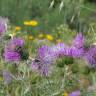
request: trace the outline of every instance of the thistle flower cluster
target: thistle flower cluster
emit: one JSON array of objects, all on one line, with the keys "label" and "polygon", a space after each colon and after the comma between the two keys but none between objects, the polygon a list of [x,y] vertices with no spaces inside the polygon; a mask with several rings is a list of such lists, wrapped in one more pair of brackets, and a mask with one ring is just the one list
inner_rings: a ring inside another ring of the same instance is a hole
[{"label": "thistle flower cluster", "polygon": [[96,67],[96,55],[95,57],[96,53],[96,47],[92,48],[91,47],[88,49],[85,48],[85,39],[82,33],[79,33],[75,38],[71,46],[69,46],[63,43],[60,43],[56,45],[54,45],[50,47],[46,46],[41,47],[38,51],[38,55],[34,61],[33,61],[32,65],[32,69],[36,71],[38,71],[42,74],[48,75],[48,73],[50,73],[49,67],[53,64],[54,64],[57,59],[61,57],[68,56],[73,58],[77,58],[81,59],[83,58],[88,61],[88,65],[92,68],[92,67]]},{"label": "thistle flower cluster", "polygon": [[45,46],[41,47],[38,51],[38,55],[34,61],[33,61],[32,65],[32,69],[36,71],[38,71],[42,74],[48,76],[48,75],[50,72],[50,70],[49,69],[52,64],[54,64],[57,59],[61,57],[62,57],[66,56],[77,57],[75,58],[83,56],[84,52],[83,48],[84,44],[84,38],[82,34],[83,33],[79,33],[76,37],[74,41],[72,46],[70,47],[63,43],[60,43],[56,45],[50,46],[52,47]]},{"label": "thistle flower cluster", "polygon": [[63,43],[60,43],[52,47],[51,48],[53,53],[56,54],[58,54],[56,55],[60,57],[65,56],[70,56],[75,58],[83,56],[84,52],[84,38],[82,34],[83,33],[79,33],[79,35],[78,33],[74,41],[73,42],[72,46],[69,46]]},{"label": "thistle flower cluster", "polygon": [[[15,38],[17,37],[13,38],[11,38],[8,42],[7,40],[7,44],[4,42],[3,42],[4,41],[3,38],[5,35],[5,31],[7,34],[6,30],[7,32],[7,26],[8,20],[6,18],[0,17],[0,40],[1,40],[3,41],[2,42],[1,42],[3,46],[2,47],[4,48],[2,54],[2,58],[4,58],[5,62],[9,63],[13,63],[12,62],[17,64],[18,63],[20,62],[23,52],[22,51],[23,46],[24,48],[25,41],[21,38]],[[5,69],[3,71],[4,82],[5,84],[9,84],[11,82],[12,78],[10,71],[9,71]]]},{"label": "thistle flower cluster", "polygon": [[[77,35],[73,41],[71,46],[69,46],[67,45],[62,42],[63,43],[58,43],[57,45],[49,46],[43,46],[40,48],[39,49],[36,57],[33,61],[31,65],[33,71],[35,71],[41,74],[41,75],[48,76],[52,71],[51,72],[52,68],[52,65],[55,64],[55,63],[57,59],[62,57],[69,56],[73,58],[85,58],[85,60],[87,60],[90,67],[92,68],[96,67],[96,46],[88,48],[86,51],[86,49],[84,45],[85,45],[85,39],[82,33],[81,33],[77,34]],[[3,56],[6,62],[13,62],[18,63],[21,59],[23,53],[22,50],[23,46],[24,48],[25,41],[21,38],[12,38],[4,47],[4,51]],[[6,31],[7,29],[7,23],[4,18],[0,17],[0,37],[2,37]],[[6,78],[5,78],[7,81],[6,73],[5,71],[4,73],[6,75],[4,75]]]}]

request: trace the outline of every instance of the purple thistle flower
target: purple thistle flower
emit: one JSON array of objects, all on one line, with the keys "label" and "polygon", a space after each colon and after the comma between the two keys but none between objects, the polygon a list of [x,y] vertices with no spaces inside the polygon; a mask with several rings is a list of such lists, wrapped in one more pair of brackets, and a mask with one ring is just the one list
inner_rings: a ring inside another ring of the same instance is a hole
[{"label": "purple thistle flower", "polygon": [[36,59],[32,64],[32,70],[39,73],[41,75],[45,76],[49,76],[49,75],[51,72],[51,66],[44,63],[44,61],[42,64],[42,61],[36,62]]},{"label": "purple thistle flower", "polygon": [[19,48],[20,46],[20,48],[23,47],[24,43],[24,40],[20,38],[13,38],[15,39],[11,40],[5,48],[4,51],[4,55],[5,61],[9,62],[13,61],[16,62],[20,61],[21,57],[20,51]]},{"label": "purple thistle flower", "polygon": [[12,79],[12,77],[10,72],[6,70],[4,70],[3,73],[4,83],[7,84],[11,83]]},{"label": "purple thistle flower", "polygon": [[85,48],[81,48],[79,49],[73,46],[73,48],[72,46],[69,50],[69,56],[71,56],[75,58],[79,58],[83,56],[85,52],[84,49]]},{"label": "purple thistle flower", "polygon": [[50,68],[51,70],[51,66],[50,65],[54,63],[56,58],[55,57],[55,56],[50,49],[50,47],[46,46],[44,46],[42,47],[38,50],[38,55],[34,61],[33,60],[32,66],[32,70],[35,71],[39,72],[41,75],[48,76],[51,72]]},{"label": "purple thistle flower", "polygon": [[69,47],[67,46],[63,43],[60,43],[56,45],[52,47],[51,46],[51,50],[55,56],[59,57],[66,56],[69,54]]},{"label": "purple thistle flower", "polygon": [[53,53],[53,49],[52,51],[51,48],[47,46],[43,46],[38,50],[38,54],[39,58],[44,60],[48,62],[49,60],[49,62],[53,61],[56,57],[57,56]]},{"label": "purple thistle flower", "polygon": [[67,56],[76,57],[80,57],[84,55],[84,37],[82,33],[81,33],[77,34],[77,35],[74,41],[72,46],[70,47],[66,46],[64,43],[60,43],[53,47],[52,47],[54,54],[56,54],[58,56]]},{"label": "purple thistle flower", "polygon": [[21,38],[12,38],[14,39],[10,41],[10,44],[13,45],[22,47],[24,44],[25,43],[23,39]]},{"label": "purple thistle flower", "polygon": [[55,46],[51,47],[52,51],[55,55],[55,56],[60,57],[67,56],[76,57],[80,57],[84,55],[84,48],[78,48],[74,46],[70,47],[66,46],[64,43],[60,43]]},{"label": "purple thistle flower", "polygon": [[89,63],[89,67],[93,68],[96,67],[96,47],[93,47],[89,48],[89,49],[86,53],[84,57],[85,57],[85,58],[88,62]]},{"label": "purple thistle flower", "polygon": [[40,49],[39,47],[38,54],[40,57],[41,58],[47,57],[45,56],[51,54],[48,46],[42,46]]},{"label": "purple thistle flower", "polygon": [[77,48],[81,48],[84,47],[84,43],[85,43],[84,37],[82,33],[81,33],[77,34],[77,35],[73,42],[73,46]]},{"label": "purple thistle flower", "polygon": [[77,91],[73,91],[73,92],[68,95],[70,96],[81,96],[80,90],[75,90]]},{"label": "purple thistle flower", "polygon": [[7,29],[7,20],[4,18],[0,17],[0,36],[3,35],[4,31],[5,33]]},{"label": "purple thistle flower", "polygon": [[84,47],[84,43],[85,43],[83,34],[82,33],[78,33],[80,34],[77,34],[76,38],[74,39],[72,47],[70,47],[69,51],[70,49],[69,55],[73,57],[82,57],[83,56],[85,52]]},{"label": "purple thistle flower", "polygon": [[80,32],[76,37],[74,41],[74,43],[72,47],[69,47],[64,44],[65,43],[60,43],[51,47],[45,46],[41,47],[38,51],[38,55],[37,59],[34,60],[32,64],[32,69],[36,71],[38,71],[42,74],[47,76],[50,71],[49,72],[50,68],[50,65],[54,63],[54,62],[58,57],[65,56],[80,57],[85,54],[84,53],[83,47],[84,45],[84,38],[82,34]]}]

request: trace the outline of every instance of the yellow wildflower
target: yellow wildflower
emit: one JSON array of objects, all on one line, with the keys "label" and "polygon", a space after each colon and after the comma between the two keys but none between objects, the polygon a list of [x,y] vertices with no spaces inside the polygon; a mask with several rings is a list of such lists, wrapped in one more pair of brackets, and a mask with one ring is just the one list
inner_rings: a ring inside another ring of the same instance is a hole
[{"label": "yellow wildflower", "polygon": [[29,26],[30,24],[30,22],[28,21],[24,21],[24,25]]},{"label": "yellow wildflower", "polygon": [[24,25],[29,26],[34,26],[34,27],[38,25],[38,22],[35,20],[31,20],[33,21],[24,21]]},{"label": "yellow wildflower", "polygon": [[41,39],[44,38],[44,34],[39,34],[38,37],[39,38]]},{"label": "yellow wildflower", "polygon": [[29,36],[28,37],[29,40],[33,40],[33,36],[31,35]]},{"label": "yellow wildflower", "polygon": [[30,21],[30,25],[33,26],[37,26],[38,24],[39,23],[35,20],[31,20],[33,21]]},{"label": "yellow wildflower", "polygon": [[21,30],[21,27],[20,26],[16,26],[15,29],[17,31]]},{"label": "yellow wildflower", "polygon": [[52,35],[48,34],[47,33],[46,38],[50,41],[52,41],[54,39]]},{"label": "yellow wildflower", "polygon": [[69,96],[67,92],[64,92],[63,96]]}]

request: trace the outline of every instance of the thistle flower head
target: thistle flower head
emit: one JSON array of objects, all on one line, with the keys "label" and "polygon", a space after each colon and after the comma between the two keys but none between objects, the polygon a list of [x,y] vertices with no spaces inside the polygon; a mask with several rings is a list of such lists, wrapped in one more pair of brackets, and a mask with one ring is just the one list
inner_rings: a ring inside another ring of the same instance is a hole
[{"label": "thistle flower head", "polygon": [[55,55],[55,56],[60,57],[66,56],[75,57],[79,57],[83,56],[84,52],[84,49],[82,48],[77,48],[73,46],[71,47],[69,47],[63,43],[60,43],[55,46],[51,47],[52,51]]},{"label": "thistle flower head", "polygon": [[87,51],[85,55],[85,59],[88,61],[89,65],[89,67],[93,68],[96,67],[96,47],[90,47],[88,51]]},{"label": "thistle flower head", "polygon": [[24,40],[20,38],[16,38],[12,40],[6,45],[8,46],[5,46],[4,53],[4,55],[5,61],[9,61],[8,62],[12,61],[16,62],[20,61],[21,57],[21,56],[20,52],[22,47],[23,47],[24,43]]},{"label": "thistle flower head", "polygon": [[56,45],[51,47],[51,50],[54,55],[58,57],[67,56],[68,56],[69,52],[69,47],[63,43],[59,43]]},{"label": "thistle flower head", "polygon": [[55,62],[55,56],[50,49],[50,47],[46,46],[41,47],[38,51],[38,55],[35,59],[32,64],[32,68],[34,71],[38,71],[41,75],[48,76],[50,73],[51,66],[49,66]]},{"label": "thistle flower head", "polygon": [[81,48],[84,47],[84,43],[85,43],[84,37],[82,33],[78,33],[73,42],[73,46],[77,48]]},{"label": "thistle flower head", "polygon": [[70,49],[69,55],[73,57],[82,57],[83,56],[85,52],[84,47],[84,43],[85,43],[83,34],[82,33],[78,33],[73,42],[73,44],[70,48],[69,51]]},{"label": "thistle flower head", "polygon": [[21,38],[13,38],[10,42],[11,45],[20,46],[21,48],[24,44],[25,43],[23,39]]},{"label": "thistle flower head", "polygon": [[79,49],[73,46],[71,48],[70,46],[69,52],[69,56],[71,56],[75,58],[78,58],[83,56],[85,52],[84,49],[85,48],[81,48]]},{"label": "thistle flower head", "polygon": [[38,56],[42,59],[44,59],[44,60],[49,58],[52,59],[50,58],[55,58],[55,54],[54,53],[52,49],[51,51],[51,47],[45,46],[41,46],[43,47],[39,48],[38,52]]},{"label": "thistle flower head", "polygon": [[32,64],[32,70],[39,73],[40,75],[45,76],[49,76],[49,75],[51,72],[51,66],[46,64],[43,62],[38,60],[38,62],[35,58],[35,60]]}]

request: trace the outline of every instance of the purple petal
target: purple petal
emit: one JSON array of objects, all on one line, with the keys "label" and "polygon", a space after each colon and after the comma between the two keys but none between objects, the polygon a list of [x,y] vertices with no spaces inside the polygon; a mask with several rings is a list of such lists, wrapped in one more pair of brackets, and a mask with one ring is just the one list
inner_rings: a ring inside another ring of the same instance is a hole
[{"label": "purple petal", "polygon": [[94,48],[89,48],[89,49],[87,53],[86,51],[85,58],[88,62],[90,68],[91,66],[92,68],[96,67],[96,47],[92,47]]},{"label": "purple petal", "polygon": [[71,92],[69,96],[81,96],[80,90],[75,90],[77,91],[73,91],[72,94]]},{"label": "purple petal", "polygon": [[4,53],[5,61],[9,61],[7,62],[14,61],[20,61],[20,54],[17,52],[12,51],[7,49],[6,48]]},{"label": "purple petal", "polygon": [[43,60],[47,62],[49,61],[49,62],[57,57],[55,55],[54,53],[52,49],[51,51],[51,48],[47,46],[42,46],[38,51],[38,57]]},{"label": "purple petal", "polygon": [[0,17],[0,35],[2,35],[7,29],[7,20],[4,18]]},{"label": "purple petal", "polygon": [[47,76],[51,73],[50,66],[46,64],[42,63],[41,65],[39,62],[39,64],[35,62],[31,64],[32,70],[39,73],[40,75]]},{"label": "purple petal", "polygon": [[73,46],[77,48],[85,47],[84,46],[84,41],[85,43],[84,37],[82,33],[81,33],[77,34],[77,35],[73,42]]},{"label": "purple petal", "polygon": [[11,43],[9,44],[18,46],[22,47],[24,44],[25,43],[23,39],[21,38],[12,38],[14,39],[9,42]]},{"label": "purple petal", "polygon": [[34,63],[32,63],[31,66],[33,71],[39,70],[38,69],[38,64]]},{"label": "purple petal", "polygon": [[60,43],[55,46],[51,47],[52,53],[56,55],[55,56],[59,57],[57,56],[61,57],[59,56],[65,56],[69,54],[69,50],[68,45],[67,47],[64,43]]},{"label": "purple petal", "polygon": [[83,56],[85,52],[83,48],[77,49],[79,48],[73,47],[72,46],[69,50],[69,56],[71,56],[75,58],[78,58]]}]

